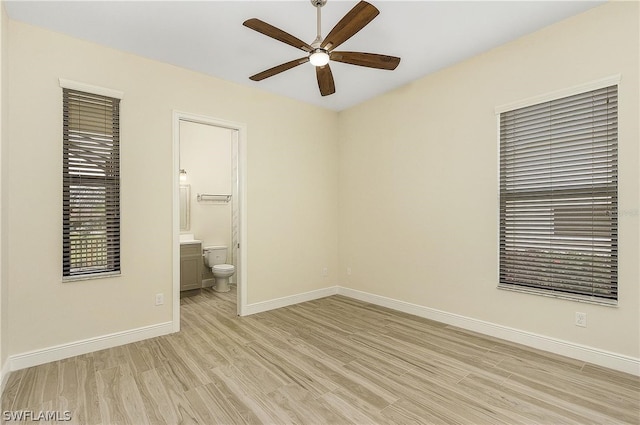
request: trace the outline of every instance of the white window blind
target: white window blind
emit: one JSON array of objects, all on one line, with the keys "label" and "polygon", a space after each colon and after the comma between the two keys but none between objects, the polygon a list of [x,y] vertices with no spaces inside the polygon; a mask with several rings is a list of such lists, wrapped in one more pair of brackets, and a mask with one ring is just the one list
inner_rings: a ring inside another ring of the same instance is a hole
[{"label": "white window blind", "polygon": [[119,99],[63,88],[63,277],[91,276],[103,274],[120,274],[120,211],[119,148]]},{"label": "white window blind", "polygon": [[500,252],[499,287],[614,304],[618,300],[617,269],[618,245],[617,212],[617,186],[618,180],[617,157],[617,85],[500,113]]}]

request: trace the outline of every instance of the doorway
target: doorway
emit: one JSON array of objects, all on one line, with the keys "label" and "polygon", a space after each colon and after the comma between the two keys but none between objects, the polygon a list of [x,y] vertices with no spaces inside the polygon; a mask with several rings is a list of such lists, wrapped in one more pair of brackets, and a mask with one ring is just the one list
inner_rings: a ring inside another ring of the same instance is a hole
[{"label": "doorway", "polygon": [[[230,136],[231,178],[230,193],[226,193],[231,209],[231,228],[227,239],[228,253],[236,267],[236,272],[234,282],[237,286],[236,304],[237,314],[242,316],[246,310],[247,276],[246,209],[246,126],[242,124],[178,111],[174,111],[173,116],[173,325],[174,331],[179,331],[180,327],[180,236],[181,222],[184,227],[184,208],[180,208],[180,197],[185,188],[181,192],[181,174],[184,180],[186,170],[180,168],[180,152],[181,126],[206,132],[226,134]],[[196,199],[198,194],[193,193],[190,199]]]}]

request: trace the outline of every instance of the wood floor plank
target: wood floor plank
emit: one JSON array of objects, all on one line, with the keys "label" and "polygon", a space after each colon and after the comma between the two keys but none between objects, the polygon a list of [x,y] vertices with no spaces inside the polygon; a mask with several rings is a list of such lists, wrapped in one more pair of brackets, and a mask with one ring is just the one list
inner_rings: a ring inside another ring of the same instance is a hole
[{"label": "wood floor plank", "polygon": [[[57,392],[58,394],[58,400],[57,407],[62,412],[76,412],[80,410],[78,399],[79,393],[79,380],[78,378],[79,368],[76,364],[76,358],[62,360],[58,363],[59,369],[58,377],[59,376]],[[73,424],[79,424],[81,414],[71,418]]]},{"label": "wood floor plank", "polygon": [[332,408],[339,412],[343,417],[348,418],[349,423],[358,424],[369,424],[386,425],[391,423],[381,412],[370,409],[371,408],[349,394],[339,390],[323,394],[322,399]]},{"label": "wood floor plank", "polygon": [[148,424],[149,420],[144,410],[143,402],[131,373],[127,366],[123,365],[119,365],[114,367],[97,371],[96,376],[98,392],[100,403],[100,411],[104,423],[112,423],[138,425]]},{"label": "wood floor plank", "polygon": [[344,339],[338,338],[334,338],[326,335],[322,337],[311,337],[307,339],[308,343],[313,344],[324,352],[331,350],[331,347],[338,346],[341,350],[350,355],[351,359],[357,359],[371,362],[376,364],[378,368],[386,374],[393,375],[403,374],[408,370],[415,367],[415,363],[405,357],[399,356],[395,349],[389,350],[383,348],[375,342],[361,338],[357,335],[353,335],[349,336],[349,344],[345,344]]},{"label": "wood floor plank", "polygon": [[637,408],[638,400],[636,397],[630,397],[628,393],[621,393],[611,386],[588,379],[582,374],[575,374],[559,373],[554,368],[549,369],[546,364],[541,364],[533,363],[528,360],[513,358],[508,358],[499,364],[497,367],[511,372],[512,374],[519,375],[537,382],[543,383],[565,393],[571,394],[589,400],[589,404],[599,405],[600,404],[617,409],[625,410]]},{"label": "wood floor plank", "polygon": [[584,416],[595,418],[600,422],[613,421],[617,421],[621,423],[633,423],[640,419],[640,415],[633,408],[629,409],[621,408],[618,406],[611,406],[598,400],[597,397],[586,396],[583,394],[577,394],[569,390],[556,387],[554,379],[545,383],[544,378],[528,378],[518,374],[512,374],[509,378],[506,385],[512,385],[518,388],[526,388],[532,393],[542,400],[555,403],[561,406],[569,406],[573,411],[582,412]]},{"label": "wood floor plank", "polygon": [[1,399],[2,410],[72,411],[71,424],[109,425],[114,424],[200,424],[204,425],[267,424],[470,424],[625,424],[640,425],[640,377],[629,375],[367,303],[341,296],[333,296],[245,317],[236,317],[235,288],[223,294],[207,289],[190,293],[181,299],[181,332],[12,372]]},{"label": "wood floor plank", "polygon": [[165,387],[163,385],[159,375],[157,369],[148,369],[134,376],[135,381],[140,394],[149,423],[156,424],[165,424],[169,425],[178,423],[178,414]]},{"label": "wood floor plank", "polygon": [[231,365],[235,366],[244,375],[252,379],[256,382],[260,382],[261,391],[266,392],[270,392],[277,388],[290,382],[289,378],[270,366],[265,359],[255,355],[255,351],[253,355],[247,345],[236,343],[231,341],[220,349],[220,350]]},{"label": "wood floor plank", "polygon": [[517,358],[523,360],[533,360],[533,363],[546,370],[554,370],[561,373],[566,372],[570,370],[579,371],[584,367],[585,362],[579,360],[566,357],[555,354],[529,348],[518,344],[499,343],[492,347],[492,351],[498,352],[507,355],[512,358]]},{"label": "wood floor plank", "polygon": [[493,363],[484,361],[484,353],[480,351],[457,351],[451,347],[439,345],[423,339],[413,341],[402,335],[376,334],[360,334],[349,337],[353,341],[365,344],[372,349],[377,349],[391,354],[397,358],[401,358],[408,362],[415,369],[432,370],[435,361],[449,365],[451,369],[456,368],[462,371],[508,376],[509,372],[502,371],[494,367]]},{"label": "wood floor plank", "polygon": [[[278,418],[282,419],[282,412],[278,409],[273,409],[274,405],[268,402],[266,398],[262,396],[262,391],[258,391],[258,387],[257,382],[248,377],[234,366],[222,366],[211,371],[220,379],[215,383],[217,388],[226,401],[225,405],[230,413],[233,412],[244,423],[250,424],[269,423],[278,423]],[[241,423],[235,419],[233,423]]]},{"label": "wood floor plank", "polygon": [[307,391],[303,388],[293,383],[284,386],[273,392],[272,396],[280,407],[287,412],[293,423],[304,424],[328,423],[329,424],[343,424],[352,422],[347,417],[343,416],[341,412],[336,409],[328,408],[323,401],[315,398]]},{"label": "wood floor plank", "polygon": [[14,403],[20,387],[22,378],[24,374],[27,369],[23,369],[11,373],[8,378],[2,396],[0,405],[3,411],[9,411],[14,410]]},{"label": "wood floor plank", "polygon": [[178,423],[183,424],[201,424],[206,423],[191,404],[186,396],[186,392],[190,391],[183,381],[180,376],[177,376],[166,364],[156,368],[156,370],[162,384],[165,389],[178,416]]},{"label": "wood floor plank", "polygon": [[[358,361],[353,361],[348,367],[355,372],[380,385],[385,385],[398,396],[398,399],[405,400],[416,405],[418,408],[410,411],[425,410],[433,411],[436,417],[443,417],[460,415],[457,408],[459,402],[464,404],[470,416],[466,421],[471,423],[479,421],[483,423],[488,420],[486,416],[490,417],[490,423],[510,422],[517,423],[514,417],[507,421],[487,404],[479,403],[472,397],[462,391],[457,379],[443,379],[440,374],[426,375],[411,371],[401,376],[387,377],[378,374],[374,369],[362,366]],[[404,404],[404,409],[408,408]]]},{"label": "wood floor plank", "polygon": [[50,402],[57,399],[57,373],[58,367],[57,362],[53,362],[27,369],[24,373],[21,382],[19,390],[15,397],[12,409],[17,410],[21,410],[38,411],[40,407],[43,403]]},{"label": "wood floor plank", "polygon": [[202,419],[202,423],[213,424],[227,424],[244,423],[241,417],[229,402],[226,396],[219,391],[219,387],[211,383],[186,391],[185,396],[195,411]]},{"label": "wood floor plank", "polygon": [[102,423],[102,419],[100,411],[100,403],[98,395],[96,373],[93,353],[90,353],[68,359],[73,361],[71,365],[75,366],[77,383],[76,408],[71,411],[72,418],[80,424],[96,425]]},{"label": "wood floor plank", "polygon": [[280,375],[283,383],[294,384],[317,397],[318,397],[336,388],[332,381],[321,374],[314,371],[313,368],[308,368],[304,362],[296,362],[296,357],[290,355],[291,352],[284,352],[270,344],[258,342],[253,342],[247,346],[247,349],[253,351],[257,357],[261,359],[265,367]]},{"label": "wood floor plank", "polygon": [[467,393],[481,400],[485,403],[495,406],[508,416],[518,416],[526,422],[537,424],[547,422],[557,424],[580,424],[595,423],[592,419],[576,413],[559,405],[545,402],[533,396],[525,389],[517,390],[512,387],[499,384],[482,376],[471,375],[459,382]]},{"label": "wood floor plank", "polygon": [[215,361],[210,361],[208,356],[201,354],[196,346],[190,346],[188,340],[182,332],[173,338],[166,339],[165,342],[171,347],[171,351],[166,351],[175,357],[167,362],[172,363],[178,362],[188,371],[192,372],[191,378],[193,383],[191,387],[202,385],[210,382],[209,372],[210,368],[216,366]]},{"label": "wood floor plank", "polygon": [[434,425],[449,425],[455,423],[450,420],[447,420],[421,408],[415,404],[409,403],[404,400],[399,400],[399,401],[387,407],[381,412],[387,421],[392,424],[415,425],[433,424]]},{"label": "wood floor plank", "polygon": [[230,418],[222,419],[219,418],[219,413],[221,409],[217,408],[216,400],[208,394],[201,396],[199,393],[202,387],[197,387],[184,392],[184,398],[188,403],[192,410],[194,415],[198,418],[198,423],[206,424],[231,423]]},{"label": "wood floor plank", "polygon": [[[581,370],[581,375],[588,379],[592,382],[597,383],[612,384],[613,386],[612,390],[618,390],[624,394],[637,394],[640,389],[640,379],[636,376],[629,374],[604,368],[603,367],[587,363]],[[640,398],[638,400],[640,403]]]}]

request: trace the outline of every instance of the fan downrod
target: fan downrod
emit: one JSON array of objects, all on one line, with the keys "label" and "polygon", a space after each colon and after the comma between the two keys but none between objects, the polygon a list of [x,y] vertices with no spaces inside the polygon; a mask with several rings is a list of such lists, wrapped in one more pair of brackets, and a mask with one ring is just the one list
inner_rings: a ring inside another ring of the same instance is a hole
[{"label": "fan downrod", "polygon": [[311,4],[316,8],[317,12],[317,34],[315,40],[310,45],[316,49],[319,49],[320,44],[323,40],[321,34],[321,8],[326,4],[327,0],[310,0]]}]

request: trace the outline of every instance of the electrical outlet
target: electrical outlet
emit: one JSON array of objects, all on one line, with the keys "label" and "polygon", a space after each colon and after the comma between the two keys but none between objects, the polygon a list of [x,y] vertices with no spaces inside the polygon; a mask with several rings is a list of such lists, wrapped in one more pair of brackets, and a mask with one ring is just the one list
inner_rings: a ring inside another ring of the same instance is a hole
[{"label": "electrical outlet", "polygon": [[321,273],[323,277],[324,277],[328,276],[328,269],[327,267],[323,267]]},{"label": "electrical outlet", "polygon": [[164,303],[164,297],[163,293],[158,293],[160,294],[156,294],[155,299],[155,304],[156,306],[163,305]]},{"label": "electrical outlet", "polygon": [[583,327],[587,327],[587,314],[582,312],[576,312],[575,315],[575,325],[578,326]]},{"label": "electrical outlet", "polygon": [[352,271],[351,267],[347,267],[346,271],[347,275],[352,275]]}]

